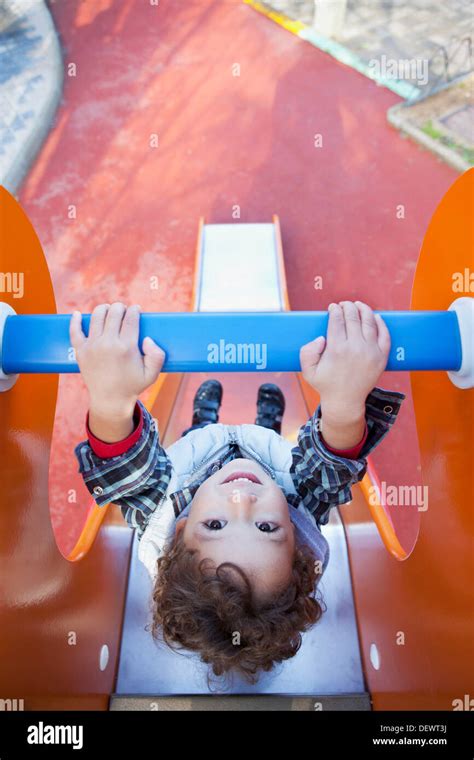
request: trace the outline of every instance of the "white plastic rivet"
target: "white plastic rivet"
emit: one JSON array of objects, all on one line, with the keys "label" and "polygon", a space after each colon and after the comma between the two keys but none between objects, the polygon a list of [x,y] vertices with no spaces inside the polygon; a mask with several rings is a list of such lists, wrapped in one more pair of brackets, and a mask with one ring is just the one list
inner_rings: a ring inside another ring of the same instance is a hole
[{"label": "white plastic rivet", "polygon": [[10,390],[16,382],[19,376],[18,374],[7,374],[2,371],[2,347],[4,327],[7,317],[16,314],[15,310],[8,304],[4,302],[0,302],[0,392],[2,392]]},{"label": "white plastic rivet", "polygon": [[109,649],[108,647],[105,643],[101,648],[100,652],[99,661],[99,666],[101,671],[105,670],[108,664],[109,660]]},{"label": "white plastic rivet", "polygon": [[462,363],[459,371],[448,371],[448,377],[455,386],[462,389],[474,388],[474,297],[460,297],[449,306],[448,310],[456,312],[459,325],[462,353]]},{"label": "white plastic rivet", "polygon": [[380,656],[379,651],[375,643],[372,643],[370,647],[370,655],[369,653],[371,663],[375,670],[379,670],[380,668]]}]

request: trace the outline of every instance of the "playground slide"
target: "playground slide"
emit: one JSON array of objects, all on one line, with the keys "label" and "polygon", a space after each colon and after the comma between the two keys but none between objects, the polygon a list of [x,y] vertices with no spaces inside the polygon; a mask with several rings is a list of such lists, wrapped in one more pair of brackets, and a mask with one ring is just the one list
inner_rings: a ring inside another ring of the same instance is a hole
[{"label": "playground slide", "polygon": [[[469,268],[472,234],[468,221],[474,171],[457,180],[437,210],[426,236],[416,273],[411,312],[385,314],[394,349],[405,347],[405,365],[399,366],[391,352],[392,368],[411,370],[424,483],[429,486],[429,509],[422,515],[419,537],[412,552],[406,552],[381,498],[368,503],[372,485],[383,480],[371,463],[366,480],[353,490],[353,502],[334,514],[325,529],[333,557],[320,586],[328,609],[319,624],[309,631],[297,656],[250,687],[234,678],[230,690],[247,706],[257,700],[313,709],[316,699],[330,709],[450,709],[467,691],[472,664],[472,486],[467,482],[472,446],[472,301],[470,285],[454,289],[455,276]],[[58,373],[66,362],[65,318],[34,316],[55,314],[54,296],[46,263],[32,227],[14,199],[2,190],[2,211],[6,232],[3,271],[24,271],[29,284],[20,308],[8,295],[0,316],[2,436],[3,459],[1,505],[10,520],[1,527],[0,554],[3,569],[0,608],[1,691],[10,699],[24,699],[28,709],[135,709],[162,698],[169,707],[195,707],[195,700],[210,699],[205,670],[194,658],[184,658],[154,644],[146,631],[149,588],[136,556],[136,542],[129,527],[114,524],[104,508],[93,507],[77,546],[67,561],[57,550],[49,519],[47,477]],[[202,319],[192,336],[178,314],[167,317],[170,344],[168,370],[149,392],[145,404],[159,420],[165,445],[177,438],[188,424],[194,390],[206,376],[222,378],[225,392],[221,421],[230,425],[254,420],[256,391],[259,383],[277,379],[288,400],[283,435],[292,441],[318,399],[295,372],[295,355],[311,323],[311,313],[295,319],[289,308],[278,219],[269,225],[199,225],[193,314],[186,315],[187,325]],[[262,357],[244,355],[234,364],[225,361],[230,333],[221,334],[224,310],[237,336],[240,325],[252,326],[253,343],[265,344],[275,363],[263,366]],[[160,334],[160,315],[144,315],[151,329]],[[314,331],[325,324],[326,313],[313,314]],[[216,362],[202,351],[216,344]],[[70,360],[66,371],[77,371]],[[76,643],[68,645],[68,632]]]},{"label": "playground slide", "polygon": [[[266,695],[268,706],[285,698],[288,704],[302,695],[312,694],[306,703],[313,704],[315,697],[340,709],[369,709],[370,703],[364,685],[345,540],[341,521],[335,512],[325,533],[329,541],[332,560],[320,584],[328,610],[321,622],[303,637],[303,645],[296,656],[271,672],[262,674],[256,684],[252,685],[235,675],[226,686],[226,694]],[[287,311],[289,306],[282,253],[279,223],[275,216],[273,224],[206,225],[202,221],[199,227],[194,294],[194,310],[198,313],[227,311],[233,313],[258,315]],[[183,706],[182,695],[189,695],[188,705],[192,705],[191,695],[216,693],[216,684],[208,685],[207,668],[195,655],[183,656],[154,643],[146,629],[151,585],[148,574],[137,558],[135,540],[126,604],[116,692],[111,701],[112,709],[134,709],[153,701],[166,706]],[[221,380],[224,388],[224,399],[220,421],[230,425],[255,421],[257,388],[263,382],[276,382],[284,391],[287,403],[282,434],[294,443],[299,428],[307,419],[308,411],[296,373],[258,371],[244,373],[195,373],[184,375],[164,437],[165,445],[172,443],[189,424],[194,394],[201,381],[211,377]],[[216,340],[229,335],[224,328],[216,331]],[[333,663],[336,652],[341,667],[334,669]],[[328,654],[324,657],[316,656],[320,650]]]}]

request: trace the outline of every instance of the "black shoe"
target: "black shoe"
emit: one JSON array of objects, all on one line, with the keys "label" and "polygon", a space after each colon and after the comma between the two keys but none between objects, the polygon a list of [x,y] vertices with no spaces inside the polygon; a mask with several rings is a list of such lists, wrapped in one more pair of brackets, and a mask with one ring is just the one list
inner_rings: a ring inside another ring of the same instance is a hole
[{"label": "black shoe", "polygon": [[271,429],[280,434],[281,434],[281,426],[282,418],[285,408],[285,399],[283,393],[277,385],[271,383],[267,383],[259,386],[257,401],[257,416],[255,424],[261,426]]},{"label": "black shoe", "polygon": [[222,403],[223,389],[219,381],[212,379],[202,383],[196,392],[193,403],[193,411],[192,426],[206,424],[217,423],[219,418],[219,409]]}]

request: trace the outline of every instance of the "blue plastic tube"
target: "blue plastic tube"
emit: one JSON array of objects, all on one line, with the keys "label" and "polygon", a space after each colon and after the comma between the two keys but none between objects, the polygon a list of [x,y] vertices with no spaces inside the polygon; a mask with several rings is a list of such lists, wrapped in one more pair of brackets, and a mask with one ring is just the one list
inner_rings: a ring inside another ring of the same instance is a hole
[{"label": "blue plastic tube", "polygon": [[[146,335],[152,337],[166,352],[165,372],[220,372],[299,371],[299,347],[320,335],[327,335],[328,312],[216,313],[143,313],[140,318],[139,346]],[[395,371],[406,370],[458,370],[462,362],[462,350],[457,315],[452,311],[381,311],[381,315],[386,323],[391,336],[391,349],[386,369]],[[70,343],[69,330],[70,315],[13,315],[6,318],[0,357],[2,370],[7,374],[26,373],[73,373],[79,371]],[[88,335],[90,315],[83,315],[83,330]]]}]

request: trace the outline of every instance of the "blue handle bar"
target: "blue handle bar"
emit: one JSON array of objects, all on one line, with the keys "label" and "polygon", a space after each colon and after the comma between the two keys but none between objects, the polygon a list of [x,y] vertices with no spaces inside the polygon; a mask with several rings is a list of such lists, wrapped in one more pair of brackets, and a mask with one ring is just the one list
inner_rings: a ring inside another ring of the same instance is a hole
[{"label": "blue handle bar", "polygon": [[[300,371],[299,350],[302,345],[327,332],[328,312],[304,312],[240,313],[142,313],[140,320],[139,346],[146,335],[152,337],[166,352],[165,372],[217,372]],[[387,325],[392,339],[387,370],[458,370],[462,362],[461,340],[457,316],[454,311],[378,311]],[[0,367],[6,374],[27,373],[74,373],[79,371],[70,343],[69,332],[70,315],[13,315],[6,318],[0,356]],[[83,331],[88,334],[90,315],[83,315]]]}]

